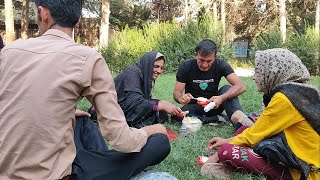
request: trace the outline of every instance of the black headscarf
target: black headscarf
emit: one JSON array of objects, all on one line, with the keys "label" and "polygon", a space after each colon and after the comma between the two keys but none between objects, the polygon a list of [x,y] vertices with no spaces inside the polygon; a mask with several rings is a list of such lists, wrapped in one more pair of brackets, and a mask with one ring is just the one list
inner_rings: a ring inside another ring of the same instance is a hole
[{"label": "black headscarf", "polygon": [[292,83],[288,83],[280,85],[274,88],[271,93],[263,95],[263,100],[266,107],[275,93],[280,92],[284,94],[290,101],[293,105],[302,115],[310,124],[316,132],[320,135],[320,97],[319,93],[316,88],[312,87],[312,86],[299,83],[295,83],[291,82]]},{"label": "black headscarf", "polygon": [[156,51],[150,51],[142,56],[140,60],[127,68],[114,79],[118,98],[118,102],[123,110],[125,114],[127,120],[129,124],[140,120],[152,111],[152,101],[151,94],[153,79],[153,74],[154,62],[160,58],[164,60],[164,56],[160,53]]},{"label": "black headscarf", "polygon": [[140,77],[140,78],[143,82],[143,86],[141,90],[147,99],[151,99],[151,93],[153,78],[153,73],[154,63],[158,58],[162,58],[164,61],[164,56],[160,53],[156,51],[150,51],[142,56],[140,60],[127,68],[126,70],[136,72]]}]

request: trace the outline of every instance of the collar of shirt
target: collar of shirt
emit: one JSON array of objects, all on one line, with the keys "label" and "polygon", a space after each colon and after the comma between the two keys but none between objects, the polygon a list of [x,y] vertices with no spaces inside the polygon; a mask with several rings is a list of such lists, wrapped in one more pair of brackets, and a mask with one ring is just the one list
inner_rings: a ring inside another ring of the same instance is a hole
[{"label": "collar of shirt", "polygon": [[62,31],[60,30],[54,29],[50,29],[46,31],[43,35],[44,36],[51,36],[49,35],[57,36],[61,38],[65,39],[69,41],[74,41],[71,37]]}]

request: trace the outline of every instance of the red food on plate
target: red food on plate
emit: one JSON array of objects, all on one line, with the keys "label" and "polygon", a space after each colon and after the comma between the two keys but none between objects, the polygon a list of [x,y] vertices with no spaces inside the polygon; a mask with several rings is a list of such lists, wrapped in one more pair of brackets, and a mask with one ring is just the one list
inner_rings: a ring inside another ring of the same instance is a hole
[{"label": "red food on plate", "polygon": [[175,132],[175,131],[168,129],[166,129],[167,133],[167,134],[169,141],[173,141],[177,139],[178,137],[178,133]]},{"label": "red food on plate", "polygon": [[208,157],[204,156],[198,156],[196,159],[198,165],[200,166],[204,165],[204,164],[208,159]]}]

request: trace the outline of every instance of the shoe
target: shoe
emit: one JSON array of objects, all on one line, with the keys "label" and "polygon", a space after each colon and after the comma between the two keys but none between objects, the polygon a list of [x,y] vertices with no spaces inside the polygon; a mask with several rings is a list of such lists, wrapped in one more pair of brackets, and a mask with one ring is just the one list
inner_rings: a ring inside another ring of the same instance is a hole
[{"label": "shoe", "polygon": [[86,111],[91,115],[90,118],[94,123],[96,125],[99,127],[99,124],[97,118],[97,114],[94,106],[92,106]]},{"label": "shoe", "polygon": [[227,123],[227,120],[221,115],[217,115],[213,116],[203,116],[201,120],[202,120],[203,124],[208,124],[206,123],[212,124],[223,125]]},{"label": "shoe", "polygon": [[221,115],[217,115],[219,122],[217,123],[222,124],[226,124],[227,122],[227,121],[225,117]]},{"label": "shoe", "polygon": [[221,179],[226,180],[230,179],[231,173],[232,172],[227,169],[226,169],[222,163],[205,163],[201,168],[201,175],[204,176],[215,177]]},{"label": "shoe", "polygon": [[90,116],[92,120],[97,120],[97,114],[94,106],[92,106],[86,111],[92,116]]},{"label": "shoe", "polygon": [[159,111],[157,114],[157,123],[163,124],[164,123],[168,121],[169,120],[169,116],[167,112],[163,111]]}]

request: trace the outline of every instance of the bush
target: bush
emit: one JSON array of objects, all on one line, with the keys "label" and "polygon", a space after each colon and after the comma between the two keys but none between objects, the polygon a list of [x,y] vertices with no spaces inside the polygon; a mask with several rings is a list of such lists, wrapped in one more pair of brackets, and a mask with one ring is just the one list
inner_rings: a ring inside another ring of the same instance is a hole
[{"label": "bush", "polygon": [[316,34],[313,28],[307,28],[306,33],[304,34],[294,33],[296,34],[291,34],[286,44],[286,47],[293,52],[299,57],[309,70],[310,74],[315,75],[319,75],[319,54],[316,58],[316,52],[320,53],[319,52],[320,50],[320,46],[319,35],[316,35]]},{"label": "bush", "polygon": [[[281,44],[281,36],[280,32],[277,27],[272,27],[264,33],[254,38],[253,42],[256,50],[263,50],[273,48],[279,48],[281,47],[286,48],[295,53],[307,67],[311,75],[319,75],[319,64],[320,40],[319,35],[316,34],[313,28],[307,26],[305,33],[301,34],[296,32],[291,32],[287,33],[287,39],[285,44]],[[318,53],[318,56],[315,54]]]},{"label": "bush", "polygon": [[[138,61],[142,55],[149,51],[154,50],[161,52],[166,56],[166,72],[175,72],[177,69],[181,61],[194,57],[194,49],[198,42],[205,38],[209,38],[215,41],[218,45],[222,43],[221,36],[221,31],[215,30],[213,28],[213,23],[212,18],[205,17],[199,22],[190,21],[186,26],[178,24],[166,22],[157,24],[150,24],[143,27],[143,29],[131,28],[127,27],[117,35],[110,37],[108,47],[101,49],[101,52],[113,74],[116,74],[120,72],[125,68],[134,62]],[[229,44],[226,44],[221,52],[218,53],[220,58],[228,58],[232,57],[232,52]]]},{"label": "bush", "polygon": [[283,47],[281,38],[281,34],[277,27],[273,26],[265,32],[261,34],[254,38],[253,43],[255,47],[256,50],[264,50],[272,48],[278,48]]}]

